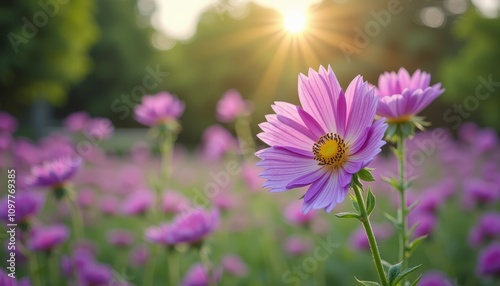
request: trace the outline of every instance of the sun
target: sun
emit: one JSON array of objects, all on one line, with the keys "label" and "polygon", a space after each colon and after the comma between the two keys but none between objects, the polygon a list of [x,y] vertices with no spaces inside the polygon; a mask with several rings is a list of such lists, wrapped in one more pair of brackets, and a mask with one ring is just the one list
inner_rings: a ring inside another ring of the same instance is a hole
[{"label": "sun", "polygon": [[298,33],[303,32],[307,25],[307,17],[305,12],[298,10],[290,10],[283,13],[283,22],[285,30],[291,33],[297,34]]}]

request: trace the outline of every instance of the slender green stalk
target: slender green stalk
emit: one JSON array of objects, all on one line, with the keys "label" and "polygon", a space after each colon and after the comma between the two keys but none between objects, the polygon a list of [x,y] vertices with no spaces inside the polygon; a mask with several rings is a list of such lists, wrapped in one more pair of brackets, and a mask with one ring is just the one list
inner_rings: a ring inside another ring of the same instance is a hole
[{"label": "slender green stalk", "polygon": [[40,279],[40,277],[37,272],[38,272],[38,268],[37,259],[36,253],[32,252],[29,256],[28,263],[29,261],[30,280],[33,281],[33,285],[36,286],[42,286]]},{"label": "slender green stalk", "polygon": [[180,263],[177,251],[173,249],[169,251],[168,261],[169,277],[171,285],[178,285],[179,283],[179,273],[180,275],[179,263]]},{"label": "slender green stalk", "polygon": [[249,118],[245,117],[241,117],[236,120],[235,127],[236,134],[240,143],[240,147],[242,154],[245,159],[249,159],[254,154],[255,150],[255,145],[252,134],[250,126],[250,122]]},{"label": "slender green stalk", "polygon": [[384,270],[380,254],[373,230],[369,218],[366,208],[365,203],[360,191],[359,187],[355,184],[353,185],[354,192],[359,206],[360,212],[360,220],[364,227],[368,238],[370,247],[372,254],[373,259],[377,270],[380,282],[382,286],[389,286]]},{"label": "slender green stalk", "polygon": [[400,226],[399,235],[399,244],[400,248],[399,253],[399,260],[404,262],[402,264],[402,269],[406,269],[408,265],[408,260],[409,256],[408,249],[409,245],[407,229],[408,229],[407,216],[408,215],[406,201],[406,191],[405,168],[405,154],[404,139],[402,135],[399,135],[397,141],[397,146],[399,171],[399,175],[398,190],[400,194],[400,206],[398,210],[398,218]]},{"label": "slender green stalk", "polygon": [[74,241],[83,238],[83,219],[80,211],[76,203],[72,197],[73,194],[66,194],[66,196],[71,216],[74,237]]},{"label": "slender green stalk", "polygon": [[[155,251],[152,251],[148,262],[146,268],[145,273],[143,277],[143,283],[140,285],[149,286],[153,285],[154,281],[154,277],[156,262],[156,256],[159,254]],[[156,246],[153,246],[153,250],[156,250]]]},{"label": "slender green stalk", "polygon": [[59,270],[58,257],[56,253],[52,251],[49,255],[50,255],[49,270],[50,281],[51,285],[59,285],[58,283],[60,282],[58,281],[59,275]]}]

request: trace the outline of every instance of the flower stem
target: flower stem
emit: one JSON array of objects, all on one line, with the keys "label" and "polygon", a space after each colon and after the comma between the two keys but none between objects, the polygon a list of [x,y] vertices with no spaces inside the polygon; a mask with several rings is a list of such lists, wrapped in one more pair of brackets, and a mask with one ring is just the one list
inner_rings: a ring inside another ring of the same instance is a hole
[{"label": "flower stem", "polygon": [[37,256],[34,252],[29,255],[29,260],[28,258],[29,263],[30,279],[33,281],[33,285],[37,286],[41,286],[40,276],[38,274],[38,270],[39,272],[37,261]]},{"label": "flower stem", "polygon": [[[156,263],[156,256],[158,255],[158,251],[152,251],[151,254],[149,261],[148,261],[146,269],[143,278],[143,283],[140,285],[149,286],[153,285],[154,281],[154,275]],[[154,248],[157,246],[153,246],[153,250],[158,250]]]},{"label": "flower stem", "polygon": [[359,206],[360,212],[360,220],[364,227],[368,238],[370,247],[372,254],[373,259],[377,270],[380,282],[382,286],[389,286],[384,270],[382,263],[380,253],[376,241],[374,233],[372,228],[366,208],[365,203],[358,185],[353,184],[353,189]]},{"label": "flower stem", "polygon": [[406,269],[408,262],[408,248],[407,219],[407,214],[406,195],[405,166],[405,161],[404,138],[401,134],[398,136],[397,143],[398,160],[399,170],[399,175],[398,190],[400,194],[400,206],[398,210],[398,218],[400,226],[399,237],[400,250],[399,251],[399,260],[404,262],[402,264],[402,269]]},{"label": "flower stem", "polygon": [[168,258],[168,262],[169,276],[171,285],[178,285],[179,283],[179,263],[178,254],[176,250],[170,250]]},{"label": "flower stem", "polygon": [[50,281],[51,285],[58,285],[59,281],[58,280],[59,274],[59,270],[58,257],[56,253],[55,252],[51,252],[50,255],[49,269]]},{"label": "flower stem", "polygon": [[78,240],[83,238],[83,220],[82,215],[77,205],[75,198],[73,197],[74,193],[70,193],[72,194],[67,194],[66,197],[68,205],[70,212],[72,222],[73,232],[74,237],[73,240],[75,242]]},{"label": "flower stem", "polygon": [[235,125],[235,129],[238,139],[240,146],[240,150],[243,158],[248,159],[252,157],[255,151],[255,144],[253,138],[252,132],[250,126],[250,119],[247,117],[241,117],[237,119]]}]

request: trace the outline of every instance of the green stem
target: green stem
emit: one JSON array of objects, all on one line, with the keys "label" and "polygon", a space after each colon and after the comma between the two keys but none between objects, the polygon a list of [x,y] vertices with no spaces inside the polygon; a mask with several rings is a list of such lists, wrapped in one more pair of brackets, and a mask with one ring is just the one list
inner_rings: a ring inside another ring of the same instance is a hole
[{"label": "green stem", "polygon": [[51,285],[59,285],[58,276],[59,278],[59,272],[58,257],[55,252],[51,252],[50,254],[49,271]]},{"label": "green stem", "polygon": [[41,286],[40,276],[38,274],[37,276],[38,268],[36,253],[33,252],[29,257],[29,263],[30,277],[33,282],[33,285],[36,286]]},{"label": "green stem", "polygon": [[[148,264],[146,268],[145,273],[143,277],[143,283],[140,285],[149,286],[153,285],[154,281],[153,279],[154,277],[156,261],[156,256],[159,254],[152,250],[150,258],[147,264]],[[155,250],[156,246],[153,246],[153,250]]]},{"label": "green stem", "polygon": [[249,118],[245,117],[241,117],[236,120],[235,127],[236,134],[240,143],[240,150],[242,154],[245,159],[249,159],[255,152],[255,145],[252,134],[250,126],[250,122]]},{"label": "green stem", "polygon": [[[405,154],[404,139],[402,135],[399,135],[397,141],[398,160],[399,170],[399,175],[398,190],[400,193],[400,206],[398,210],[398,218],[400,226],[399,237],[399,243],[400,247],[399,254],[399,260],[404,262],[402,264],[402,269],[407,269],[409,255],[408,250],[409,245],[408,238],[407,230],[408,226],[407,219],[408,211],[407,213],[406,192],[405,169]],[[406,285],[406,278],[404,283]]]},{"label": "green stem", "polygon": [[83,238],[83,219],[76,203],[72,197],[70,197],[74,194],[66,194],[67,201],[69,206],[72,222],[74,237],[73,241],[75,242],[79,239]]},{"label": "green stem", "polygon": [[169,251],[168,262],[169,276],[171,285],[178,285],[180,269],[179,268],[179,261],[177,251],[173,249]]},{"label": "green stem", "polygon": [[382,286],[389,286],[384,270],[379,250],[376,241],[374,233],[372,228],[366,208],[365,203],[360,190],[356,184],[353,185],[354,192],[359,206],[360,212],[360,220],[364,227],[368,238],[370,247],[372,254],[373,259],[377,270],[380,282]]}]

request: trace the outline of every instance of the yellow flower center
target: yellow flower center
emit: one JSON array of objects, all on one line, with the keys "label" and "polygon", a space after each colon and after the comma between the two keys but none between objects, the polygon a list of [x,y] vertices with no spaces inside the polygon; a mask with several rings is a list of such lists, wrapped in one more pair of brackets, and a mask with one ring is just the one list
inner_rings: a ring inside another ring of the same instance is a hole
[{"label": "yellow flower center", "polygon": [[339,135],[331,133],[328,133],[319,138],[319,139],[313,146],[314,159],[318,161],[318,165],[326,165],[331,166],[336,169],[344,165],[347,159],[347,149],[343,139]]}]

